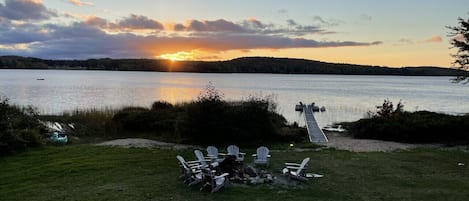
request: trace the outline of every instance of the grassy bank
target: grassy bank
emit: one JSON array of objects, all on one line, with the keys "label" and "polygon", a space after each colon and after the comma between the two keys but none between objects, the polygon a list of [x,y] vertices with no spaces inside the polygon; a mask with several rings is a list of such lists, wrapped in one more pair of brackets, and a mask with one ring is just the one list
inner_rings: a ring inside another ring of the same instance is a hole
[{"label": "grassy bank", "polygon": [[83,110],[75,111],[56,116],[41,116],[40,119],[47,121],[59,122],[65,125],[74,124],[75,129],[68,129],[68,135],[73,136],[72,140],[96,138],[105,139],[132,137],[138,137],[161,140],[170,142],[205,145],[212,144],[228,145],[233,144],[254,146],[260,143],[297,142],[305,140],[307,136],[305,129],[300,127],[296,124],[289,124],[285,118],[276,111],[275,103],[268,99],[254,98],[242,101],[227,101],[211,97],[213,93],[194,101],[176,104],[159,101],[153,103],[152,107],[129,107],[113,110]]},{"label": "grassy bank", "polygon": [[[458,161],[468,164],[469,152],[454,150],[421,149],[409,151],[386,153],[359,153],[331,150],[296,152],[288,151],[272,152],[271,170],[278,173],[284,161],[298,161],[306,157],[311,157],[310,172],[325,174],[324,178],[307,181],[300,189],[289,186],[268,184],[252,186],[239,185],[230,187],[215,194],[199,192],[197,188],[187,188],[178,178],[178,169],[175,155],[180,154],[189,159],[194,159],[192,150],[176,151],[171,150],[100,147],[88,145],[74,145],[58,147],[43,147],[0,159],[0,200],[90,200],[226,200],[393,200],[465,200],[469,195],[469,175],[468,166],[457,166]],[[254,150],[241,149],[249,153]]]}]

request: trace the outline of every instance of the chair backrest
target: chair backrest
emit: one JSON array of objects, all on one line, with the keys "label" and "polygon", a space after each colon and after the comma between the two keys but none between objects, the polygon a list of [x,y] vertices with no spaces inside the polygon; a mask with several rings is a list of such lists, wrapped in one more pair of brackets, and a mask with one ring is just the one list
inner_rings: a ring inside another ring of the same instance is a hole
[{"label": "chair backrest", "polygon": [[256,151],[257,157],[259,159],[264,159],[266,160],[268,158],[269,150],[267,147],[263,146],[259,147],[258,147]]},{"label": "chair backrest", "polygon": [[303,170],[304,170],[310,159],[308,156],[307,158],[303,159],[303,160],[298,169],[296,172],[297,173],[295,174],[299,176]]},{"label": "chair backrest", "polygon": [[205,167],[206,165],[207,167],[207,164],[205,160],[205,158],[203,154],[200,150],[194,150],[194,154],[195,154],[197,159],[201,164],[201,165]]},{"label": "chair backrest", "polygon": [[218,157],[218,149],[216,147],[212,146],[208,146],[206,150],[207,150],[207,154],[213,156]]},{"label": "chair backrest", "polygon": [[227,147],[227,151],[229,155],[236,155],[236,157],[239,153],[239,147],[235,145],[231,145]]},{"label": "chair backrest", "polygon": [[185,169],[189,169],[189,168],[186,164],[185,160],[182,156],[178,155],[176,157],[178,160],[180,164]]}]

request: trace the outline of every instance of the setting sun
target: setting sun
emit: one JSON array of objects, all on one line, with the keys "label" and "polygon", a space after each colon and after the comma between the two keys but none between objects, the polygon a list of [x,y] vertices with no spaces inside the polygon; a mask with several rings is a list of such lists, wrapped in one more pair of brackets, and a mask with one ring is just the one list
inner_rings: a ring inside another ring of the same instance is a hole
[{"label": "setting sun", "polygon": [[167,60],[176,61],[192,60],[194,57],[194,53],[192,52],[186,52],[180,51],[182,52],[171,53],[159,55],[158,58],[167,59]]}]

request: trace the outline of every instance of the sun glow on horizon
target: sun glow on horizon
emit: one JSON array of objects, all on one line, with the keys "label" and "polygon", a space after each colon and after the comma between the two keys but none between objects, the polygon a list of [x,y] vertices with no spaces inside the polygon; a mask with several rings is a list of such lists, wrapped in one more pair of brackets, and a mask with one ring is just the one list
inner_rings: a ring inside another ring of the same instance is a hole
[{"label": "sun glow on horizon", "polygon": [[193,60],[195,55],[194,52],[189,52],[179,51],[181,52],[171,53],[163,54],[156,57],[173,61],[180,61]]}]

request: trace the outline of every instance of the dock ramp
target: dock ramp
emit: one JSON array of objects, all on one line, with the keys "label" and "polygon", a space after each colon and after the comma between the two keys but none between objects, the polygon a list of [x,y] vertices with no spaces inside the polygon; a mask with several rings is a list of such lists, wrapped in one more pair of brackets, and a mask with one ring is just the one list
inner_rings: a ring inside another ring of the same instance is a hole
[{"label": "dock ramp", "polygon": [[303,105],[303,110],[305,118],[306,125],[309,136],[310,142],[319,143],[327,143],[328,141],[327,137],[319,127],[316,120],[315,119],[313,113],[313,109],[311,105]]}]

